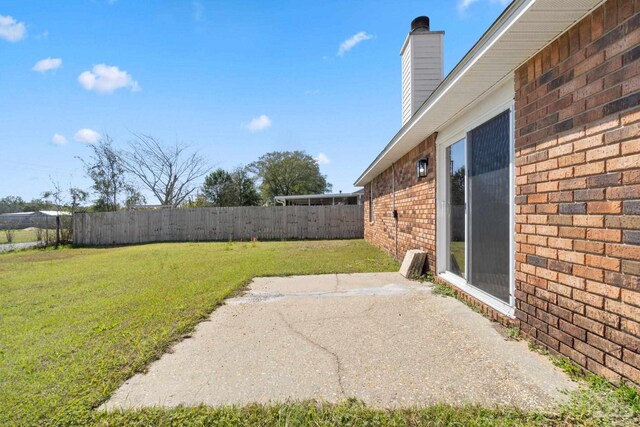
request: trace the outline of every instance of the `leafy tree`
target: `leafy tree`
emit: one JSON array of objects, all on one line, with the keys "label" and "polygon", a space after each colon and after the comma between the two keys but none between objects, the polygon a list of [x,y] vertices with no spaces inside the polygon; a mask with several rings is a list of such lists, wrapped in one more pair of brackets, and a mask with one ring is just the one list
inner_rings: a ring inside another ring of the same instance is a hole
[{"label": "leafy tree", "polygon": [[35,198],[28,202],[24,202],[21,211],[26,212],[30,212],[46,210],[55,210],[55,205],[49,201],[38,198]]},{"label": "leafy tree", "polygon": [[230,173],[220,167],[206,176],[202,188],[202,192],[205,199],[211,206],[229,206],[228,204],[231,198],[231,193],[230,189],[231,185],[231,177]]},{"label": "leafy tree", "polygon": [[144,195],[134,187],[132,186],[128,189],[126,198],[124,203],[127,208],[131,208],[132,206],[144,204],[146,203],[146,199]]},{"label": "leafy tree", "polygon": [[189,153],[186,145],[177,143],[173,145],[164,145],[152,136],[134,134],[136,140],[131,142],[128,149],[122,152],[121,163],[124,170],[136,177],[141,184],[153,193],[161,204],[175,207],[181,205],[196,189],[195,182],[207,173],[209,169],[203,157],[196,152]]},{"label": "leafy tree", "polygon": [[56,205],[50,201],[37,198],[33,199],[30,201],[26,201],[19,196],[7,196],[0,199],[0,213],[29,212],[47,210],[56,210]]},{"label": "leafy tree", "polygon": [[70,205],[72,212],[75,212],[82,202],[85,202],[89,197],[89,193],[86,191],[76,187],[70,187],[69,189]]},{"label": "leafy tree", "polygon": [[84,165],[86,174],[93,182],[92,189],[97,198],[95,202],[94,210],[99,211],[115,211],[130,198],[132,194],[139,194],[136,188],[126,179],[126,170],[122,157],[113,146],[113,140],[106,134],[102,139],[95,144],[90,145],[92,153],[87,160],[80,159]]},{"label": "leafy tree", "polygon": [[319,194],[331,191],[332,185],[327,182],[326,176],[321,174],[317,161],[304,151],[287,152],[273,152],[265,154],[248,166],[248,170],[256,175],[260,182],[260,189],[262,196],[265,200],[270,201],[276,196],[312,194]]},{"label": "leafy tree", "polygon": [[19,212],[23,211],[23,208],[26,202],[22,198],[18,196],[7,196],[0,199],[0,213],[10,213]]},{"label": "leafy tree", "polygon": [[186,208],[194,208],[207,207],[211,205],[207,202],[207,198],[203,195],[199,193],[195,195],[195,198],[190,196],[187,201],[184,202],[181,206],[181,207]]},{"label": "leafy tree", "polygon": [[450,187],[450,199],[452,205],[465,205],[465,167],[461,167],[451,174]]},{"label": "leafy tree", "polygon": [[260,198],[256,189],[254,181],[249,175],[245,168],[238,168],[230,172],[220,168],[206,176],[202,189],[203,196],[210,205],[219,207],[240,206],[257,206],[260,202]]},{"label": "leafy tree", "polygon": [[238,199],[238,206],[256,206],[261,204],[261,199],[256,188],[255,181],[249,174],[248,170],[245,168],[237,168],[231,172],[232,183],[232,187]]}]

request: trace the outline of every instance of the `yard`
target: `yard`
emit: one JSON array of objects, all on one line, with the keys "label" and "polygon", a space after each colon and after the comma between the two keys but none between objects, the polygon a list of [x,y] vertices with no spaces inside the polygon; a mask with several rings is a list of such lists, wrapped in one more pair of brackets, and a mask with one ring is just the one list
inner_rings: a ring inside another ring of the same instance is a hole
[{"label": "yard", "polygon": [[397,268],[396,264],[380,251],[362,241],[331,241],[333,242],[159,244],[103,249],[73,249],[29,251],[0,255],[0,399],[0,426],[14,423],[39,424],[85,420],[92,415],[91,411],[105,399],[126,379],[163,353],[167,346],[188,332],[226,297],[235,293],[254,276],[344,272],[389,271]]},{"label": "yard", "polygon": [[[11,243],[18,243],[33,242],[38,241],[38,229],[34,228],[29,228],[25,229],[20,229],[8,231],[8,230],[0,230],[0,244]],[[41,228],[41,240],[46,240],[47,230]],[[53,230],[49,230],[49,239],[55,238],[55,229]],[[8,242],[8,232],[12,234],[12,242]]]},{"label": "yard", "polygon": [[[464,277],[466,273],[465,266],[465,242],[455,241],[450,243],[451,257],[452,268],[455,268],[454,272],[458,273]],[[453,267],[454,264],[458,267]]]},{"label": "yard", "polygon": [[106,413],[95,411],[124,381],[156,359],[173,343],[186,335],[225,298],[235,293],[255,276],[386,271],[396,270],[398,265],[377,249],[362,240],[347,241],[159,244],[100,249],[33,250],[0,255],[0,425],[178,425],[188,423],[203,425],[308,425],[424,425],[516,425],[564,423],[574,420],[589,421],[594,408],[615,421],[618,413],[636,415],[640,403],[634,393],[618,398],[619,393],[606,387],[606,396],[613,396],[603,409],[591,395],[580,394],[560,418],[547,418],[543,414],[527,413],[513,409],[496,409],[471,406],[459,408],[441,405],[423,409],[383,410],[371,409],[352,401],[331,405],[308,402],[249,407],[152,409]]}]

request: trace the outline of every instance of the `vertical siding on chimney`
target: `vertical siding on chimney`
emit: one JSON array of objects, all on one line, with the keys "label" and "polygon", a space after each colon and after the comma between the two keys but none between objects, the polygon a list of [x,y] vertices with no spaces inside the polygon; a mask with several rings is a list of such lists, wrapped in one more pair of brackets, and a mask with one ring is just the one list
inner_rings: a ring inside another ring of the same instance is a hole
[{"label": "vertical siding on chimney", "polygon": [[412,89],[411,70],[411,56],[412,40],[409,39],[406,46],[404,55],[402,57],[402,65],[401,69],[402,73],[402,123],[403,125],[412,117],[412,110],[411,93]]},{"label": "vertical siding on chimney", "polygon": [[440,83],[443,78],[443,34],[439,33],[431,33],[427,34],[419,34],[414,37],[412,41],[412,84],[413,96],[412,115],[417,111]]},{"label": "vertical siding on chimney", "polygon": [[443,78],[443,32],[423,32],[417,31],[409,34],[407,44],[402,52],[402,125],[406,124],[441,82]]}]

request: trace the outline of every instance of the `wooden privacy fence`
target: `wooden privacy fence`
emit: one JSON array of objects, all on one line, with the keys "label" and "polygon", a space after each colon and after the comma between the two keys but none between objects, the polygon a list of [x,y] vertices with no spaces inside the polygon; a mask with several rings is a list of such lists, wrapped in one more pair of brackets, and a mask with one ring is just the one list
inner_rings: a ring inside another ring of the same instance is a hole
[{"label": "wooden privacy fence", "polygon": [[94,213],[76,213],[73,217],[73,242],[77,245],[104,245],[175,241],[210,241],[249,240],[253,238],[261,240],[314,239],[339,239],[362,238],[364,233],[363,206],[353,205],[339,205],[337,206],[306,206],[250,207],[172,209]]}]

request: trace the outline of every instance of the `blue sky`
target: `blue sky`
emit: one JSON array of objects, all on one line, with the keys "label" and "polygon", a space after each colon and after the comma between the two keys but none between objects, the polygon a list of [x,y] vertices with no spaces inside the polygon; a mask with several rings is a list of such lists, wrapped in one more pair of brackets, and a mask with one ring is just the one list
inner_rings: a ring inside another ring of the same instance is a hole
[{"label": "blue sky", "polygon": [[51,187],[50,176],[65,186],[90,187],[77,158],[89,155],[88,143],[106,132],[122,147],[131,137],[131,132],[149,134],[169,143],[178,140],[198,149],[214,167],[231,168],[249,163],[268,151],[301,149],[320,159],[321,169],[337,191],[353,191],[352,183],[400,128],[400,49],[413,18],[420,15],[430,15],[432,30],[445,30],[445,73],[449,72],[505,8],[507,0],[395,1],[205,1],[83,0],[67,1],[3,0],[0,8],[0,196],[17,195],[30,200]]}]

